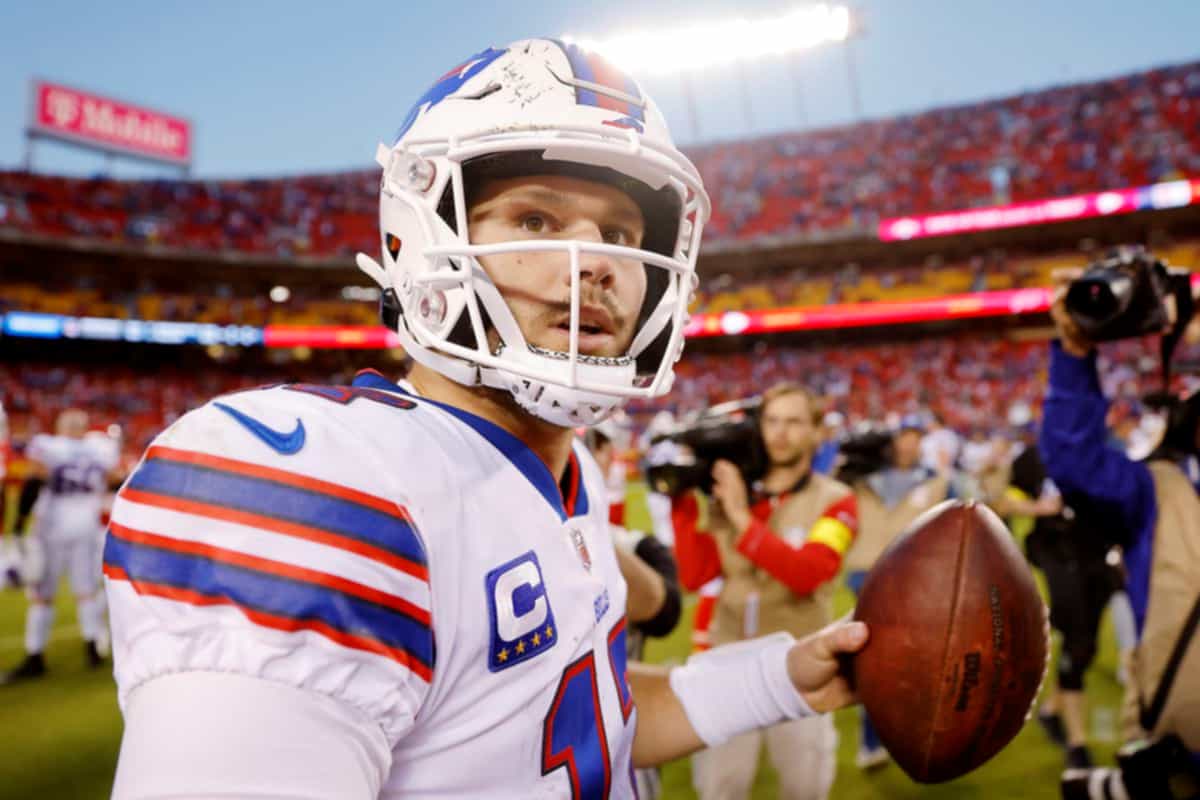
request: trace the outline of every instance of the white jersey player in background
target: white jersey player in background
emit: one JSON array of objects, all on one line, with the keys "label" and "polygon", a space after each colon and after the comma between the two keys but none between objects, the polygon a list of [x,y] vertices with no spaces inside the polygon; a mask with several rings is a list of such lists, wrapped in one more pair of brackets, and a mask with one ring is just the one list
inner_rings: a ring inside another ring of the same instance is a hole
[{"label": "white jersey player in background", "polygon": [[866,626],[847,622],[808,639],[759,641],[668,672],[625,664],[625,593],[607,527],[604,480],[572,428],[598,423],[628,398],[666,393],[681,346],[698,242],[710,209],[695,169],[674,147],[657,108],[630,79],[589,52],[547,39],[482,51],[445,74],[413,107],[393,147],[380,147],[382,265],[363,255],[358,264],[384,287],[385,316],[416,363],[402,386],[368,371],[347,387],[289,385],[225,396],[183,417],[156,440],[117,497],[105,553],[116,675],[126,724],[113,795],[119,798],[632,798],[632,767],[670,760],[751,728],[844,705],[853,699],[835,655],[863,646]]},{"label": "white jersey player in background", "polygon": [[41,676],[46,670],[44,651],[54,619],[54,600],[64,572],[76,601],[79,627],[85,644],[85,656],[90,667],[99,666],[103,660],[96,645],[105,638],[99,562],[101,509],[119,461],[117,451],[105,437],[98,439],[88,435],[88,414],[81,409],[66,409],[57,418],[55,435],[36,434],[26,447],[26,456],[33,465],[33,476],[43,483],[33,510],[33,523],[26,542],[24,577],[29,601],[25,632],[26,657],[16,669],[4,676],[5,683]]},{"label": "white jersey player in background", "polygon": [[9,455],[9,432],[7,415],[0,397],[0,590],[21,585],[21,556],[15,532],[6,534],[8,517],[7,500],[8,489],[6,480]]}]

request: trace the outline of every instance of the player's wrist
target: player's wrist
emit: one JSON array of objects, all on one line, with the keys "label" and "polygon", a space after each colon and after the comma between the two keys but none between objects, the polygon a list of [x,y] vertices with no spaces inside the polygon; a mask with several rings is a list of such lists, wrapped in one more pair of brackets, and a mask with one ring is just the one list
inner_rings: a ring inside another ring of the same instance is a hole
[{"label": "player's wrist", "polygon": [[716,648],[694,656],[682,667],[675,668],[670,675],[670,683],[698,737],[709,746],[716,746],[742,733],[813,715],[814,711],[797,687],[790,674],[789,655],[796,640],[788,633],[777,633],[769,636]]}]

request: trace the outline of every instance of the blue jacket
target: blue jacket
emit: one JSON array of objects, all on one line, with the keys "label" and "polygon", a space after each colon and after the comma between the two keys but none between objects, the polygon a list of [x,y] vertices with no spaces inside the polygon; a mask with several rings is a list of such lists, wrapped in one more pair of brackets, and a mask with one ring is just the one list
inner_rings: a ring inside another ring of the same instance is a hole
[{"label": "blue jacket", "polygon": [[1128,578],[1127,588],[1140,636],[1147,608],[1157,504],[1153,479],[1147,464],[1133,460],[1107,444],[1106,416],[1109,404],[1102,392],[1094,352],[1086,358],[1076,358],[1063,351],[1059,342],[1052,343],[1048,389],[1039,439],[1039,451],[1048,474],[1064,494],[1080,493],[1091,499],[1115,520],[1120,520],[1127,533],[1123,547]]}]

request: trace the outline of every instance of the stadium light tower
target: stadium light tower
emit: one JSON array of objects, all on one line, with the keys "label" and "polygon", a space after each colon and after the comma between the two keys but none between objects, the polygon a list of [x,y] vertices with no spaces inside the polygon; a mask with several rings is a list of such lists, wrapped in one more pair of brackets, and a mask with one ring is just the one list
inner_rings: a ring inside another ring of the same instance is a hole
[{"label": "stadium light tower", "polygon": [[[852,13],[846,5],[820,4],[799,6],[781,15],[753,20],[741,18],[700,22],[669,29],[633,31],[602,39],[564,35],[563,40],[601,53],[616,65],[637,76],[680,75],[687,101],[693,136],[699,138],[699,122],[689,74],[713,67],[734,66],[741,71],[746,63],[772,57],[790,56],[831,43],[845,43],[856,29]],[[746,80],[739,75],[745,121],[750,128],[752,115]]]}]

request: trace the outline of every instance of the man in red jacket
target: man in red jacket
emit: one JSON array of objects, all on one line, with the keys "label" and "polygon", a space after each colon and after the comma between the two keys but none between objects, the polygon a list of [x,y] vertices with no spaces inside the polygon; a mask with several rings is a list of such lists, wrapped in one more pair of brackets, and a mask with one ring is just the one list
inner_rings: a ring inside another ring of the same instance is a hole
[{"label": "man in red jacket", "polygon": [[[814,397],[801,385],[785,382],[765,392],[760,410],[760,431],[769,466],[762,480],[748,488],[738,467],[727,461],[716,462],[708,529],[698,529],[698,499],[690,493],[673,498],[673,514],[680,579],[693,592],[715,577],[725,578],[710,634],[714,646],[782,631],[798,636],[820,629],[831,621],[833,582],[857,528],[856,498],[848,486],[811,471],[820,411]],[[831,718],[802,720],[743,735],[695,756],[694,782],[702,800],[745,798],[749,794],[764,739],[780,779],[780,798],[825,798],[833,782],[836,764],[836,735]]]}]

